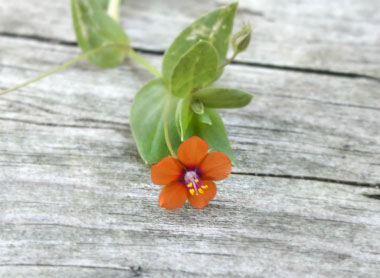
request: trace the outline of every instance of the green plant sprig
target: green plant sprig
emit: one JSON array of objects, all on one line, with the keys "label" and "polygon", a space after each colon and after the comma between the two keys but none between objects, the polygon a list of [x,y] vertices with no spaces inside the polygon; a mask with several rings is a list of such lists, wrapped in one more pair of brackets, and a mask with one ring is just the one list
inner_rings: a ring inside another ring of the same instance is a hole
[{"label": "green plant sprig", "polygon": [[[234,158],[223,122],[215,108],[238,108],[246,105],[252,100],[252,95],[241,90],[211,87],[214,82],[219,79],[225,66],[230,63],[236,56],[247,48],[250,40],[251,30],[250,25],[244,25],[242,29],[233,36],[231,42],[234,52],[231,58],[226,58],[231,37],[233,23],[238,3],[233,3],[215,10],[199,18],[182,31],[165,53],[162,65],[162,77],[154,79],[141,88],[134,99],[131,110],[131,126],[140,154],[146,163],[150,164],[158,162],[164,157],[173,153],[184,140],[196,135],[207,141],[213,151],[221,151],[227,154],[233,162]],[[167,111],[165,107],[170,101],[170,107]],[[165,139],[167,147],[162,146]]]},{"label": "green plant sprig", "polygon": [[35,77],[27,81],[10,88],[4,91],[0,92],[0,95],[4,95],[11,92],[27,86],[33,83],[43,79],[68,67],[76,63],[81,60],[97,53],[98,52],[108,48],[119,48],[123,50],[124,51],[129,51],[129,46],[124,44],[108,44],[90,50],[64,63],[54,68]]},{"label": "green plant sprig", "polygon": [[[126,55],[128,55],[156,77],[160,76],[160,72],[141,56],[134,51],[130,45],[130,41],[117,21],[119,17],[119,11],[120,0],[110,0],[100,4],[96,1],[86,0],[72,0],[71,2],[74,27],[78,43],[83,51],[82,54],[64,63],[27,81],[0,92],[0,96],[19,89],[45,78],[70,66],[87,57],[93,64],[99,67],[104,68],[117,66],[124,60]],[[101,8],[105,5],[105,9]]]},{"label": "green plant sprig", "polygon": [[[162,73],[130,47],[130,40],[119,23],[120,5],[121,0],[71,0],[74,29],[79,46],[82,50],[83,54],[55,68],[32,79],[0,93],[5,94],[31,84],[63,69],[86,57],[96,66],[103,68],[115,67],[123,61],[128,55],[156,77],[143,86],[136,94],[131,109],[130,122],[139,153],[146,164],[156,163],[168,155],[176,157],[176,151],[181,142],[195,135],[200,137],[207,141],[212,151],[223,151],[234,163],[234,158],[225,127],[221,118],[215,109],[222,108],[240,108],[251,102],[252,94],[241,90],[235,89],[211,87],[213,83],[221,77],[225,66],[231,63],[237,55],[246,49],[250,43],[251,29],[250,25],[245,25],[235,34],[231,37],[234,19],[238,3],[233,3],[210,12],[199,18],[182,31],[165,53],[162,65]],[[233,49],[233,54],[230,58],[226,58],[230,42]]]}]

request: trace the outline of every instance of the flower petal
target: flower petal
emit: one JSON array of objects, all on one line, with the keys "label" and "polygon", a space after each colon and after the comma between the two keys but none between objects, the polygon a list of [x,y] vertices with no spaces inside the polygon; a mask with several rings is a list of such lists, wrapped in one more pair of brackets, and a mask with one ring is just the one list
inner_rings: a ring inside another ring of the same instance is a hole
[{"label": "flower petal", "polygon": [[204,189],[204,193],[203,194],[193,195],[188,194],[188,199],[191,205],[195,208],[199,209],[203,208],[208,205],[209,201],[211,201],[215,196],[217,192],[217,188],[215,183],[213,181],[207,180],[202,180],[203,184],[208,186],[208,188]]},{"label": "flower petal", "polygon": [[199,167],[200,171],[201,171],[202,179],[217,180],[221,180],[226,178],[231,172],[231,162],[229,158],[222,152],[214,152],[208,154]]},{"label": "flower petal", "polygon": [[172,210],[177,209],[183,206],[185,203],[187,199],[187,195],[188,191],[184,185],[180,182],[174,182],[164,186],[164,187],[160,194],[159,199],[159,205],[164,208],[168,210]]},{"label": "flower petal", "polygon": [[208,152],[208,144],[203,140],[200,137],[194,136],[182,143],[178,149],[178,157],[181,162],[187,167],[195,167],[201,163],[203,159],[204,159]]},{"label": "flower petal", "polygon": [[151,176],[153,183],[160,185],[165,185],[175,181],[179,179],[182,174],[183,168],[179,161],[178,160],[171,157],[167,157],[162,160],[151,168]]}]

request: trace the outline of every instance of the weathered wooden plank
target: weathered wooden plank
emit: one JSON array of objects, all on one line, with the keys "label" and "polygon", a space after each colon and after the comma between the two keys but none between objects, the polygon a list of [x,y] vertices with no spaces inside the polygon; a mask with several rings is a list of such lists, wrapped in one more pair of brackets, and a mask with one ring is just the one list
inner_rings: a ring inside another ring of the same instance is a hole
[{"label": "weathered wooden plank", "polygon": [[[371,80],[343,78],[256,68],[235,65],[228,68],[219,84],[223,86],[240,88],[254,93],[255,97],[251,105],[241,110],[226,110],[222,111],[237,158],[236,172],[265,173],[280,175],[310,176],[320,178],[379,183],[380,179],[379,151],[380,147],[380,106],[379,83]],[[60,125],[72,127],[118,130],[118,137],[122,135],[127,138],[122,140],[119,151],[128,149],[133,156],[137,156],[135,144],[132,139],[128,122],[129,114],[129,106],[135,93],[151,76],[135,67],[124,66],[110,71],[97,70],[87,63],[81,65],[10,95],[0,99],[2,125],[6,126],[25,121],[25,125]],[[13,85],[76,55],[79,51],[74,47],[67,47],[23,40],[1,38],[0,51],[2,55],[3,72],[0,77],[0,84],[5,87]],[[161,56],[148,56],[156,65],[160,64]],[[34,141],[26,144],[37,144],[44,139],[37,136]],[[9,149],[9,155],[13,156],[13,151],[17,151],[17,144],[14,149]],[[91,154],[96,155],[95,150],[91,147],[87,149]],[[100,142],[108,139],[108,134]],[[23,138],[22,132],[16,135]],[[52,145],[56,138],[52,137]]]},{"label": "weathered wooden plank", "polygon": [[[236,27],[240,26],[242,21],[250,21],[255,29],[252,45],[249,50],[238,57],[240,61],[291,67],[367,75],[380,78],[380,12],[380,1],[366,0],[361,1],[349,0],[334,2],[329,0],[301,1],[290,1],[280,4],[274,0],[241,0],[239,13]],[[177,34],[188,24],[203,13],[229,2],[225,0],[202,1],[198,0],[186,1],[168,0],[164,1],[146,0],[130,0],[123,6],[122,15],[122,23],[130,36],[135,47],[151,50],[165,50]],[[6,5],[0,5],[0,33],[7,33],[39,36],[53,39],[75,41],[72,29],[69,1],[58,1],[14,0],[6,1]]]},{"label": "weathered wooden plank", "polygon": [[[2,182],[1,223],[0,274],[27,273],[29,277],[48,277],[54,274],[64,278],[73,274],[102,276],[133,277],[131,267],[140,267],[144,277],[282,277],[310,275],[310,277],[376,277],[380,269],[379,253],[380,245],[379,201],[366,199],[361,195],[375,190],[316,182],[266,178],[254,178],[247,176],[233,176],[220,186],[218,198],[205,210],[199,211],[188,208],[173,212],[164,212],[156,206],[158,187],[152,186],[147,171],[140,172],[120,162],[118,168],[105,157],[101,167],[94,167],[93,163],[76,166],[78,172],[72,170],[74,166],[60,170],[64,178],[57,179],[54,165],[38,164],[7,168],[8,178]],[[37,170],[38,180],[33,183],[31,176]],[[109,180],[104,176],[105,172],[110,172]],[[65,175],[71,175],[73,180],[66,179]]]},{"label": "weathered wooden plank", "polygon": [[[380,202],[365,196],[380,194],[377,188],[288,178],[254,177],[256,173],[324,178],[379,184],[378,152],[380,148],[379,83],[365,79],[352,79],[233,65],[226,72],[219,85],[245,89],[255,93],[253,104],[242,110],[222,111],[237,158],[236,174],[220,184],[218,196],[205,210],[197,211],[189,207],[173,212],[166,212],[157,206],[158,187],[151,184],[149,170],[138,156],[128,123],[130,106],[135,90],[152,77],[131,63],[108,71],[98,70],[85,62],[38,83],[0,98],[0,251],[0,277],[135,277],[273,277],[309,276],[314,277],[377,277],[380,270]],[[0,87],[7,87],[50,68],[79,53],[78,48],[35,41],[2,37],[0,41]],[[162,57],[150,55],[146,57],[158,66]]]}]

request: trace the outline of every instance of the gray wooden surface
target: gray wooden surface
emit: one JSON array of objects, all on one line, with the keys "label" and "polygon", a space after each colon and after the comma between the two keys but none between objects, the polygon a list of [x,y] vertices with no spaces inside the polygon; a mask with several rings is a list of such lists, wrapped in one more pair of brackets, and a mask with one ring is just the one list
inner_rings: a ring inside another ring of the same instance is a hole
[{"label": "gray wooden surface", "polygon": [[[196,210],[187,205],[182,210],[167,212],[157,206],[159,187],[151,183],[149,169],[138,156],[129,125],[129,110],[134,94],[151,76],[130,60],[113,70],[99,70],[84,61],[45,80],[0,98],[0,277],[378,277],[380,270],[380,24],[379,1],[281,1],[247,1],[240,2],[239,21],[250,20],[256,30],[252,46],[234,65],[229,66],[219,84],[248,90],[256,95],[251,104],[242,110],[221,110],[238,161],[229,179],[220,183],[217,198],[205,210]],[[53,67],[79,54],[73,35],[68,1],[0,0],[0,89],[5,89]],[[123,24],[137,49],[152,63],[159,67],[163,51],[183,27],[204,12],[225,3],[225,1],[179,1],[127,0],[122,12]]]}]

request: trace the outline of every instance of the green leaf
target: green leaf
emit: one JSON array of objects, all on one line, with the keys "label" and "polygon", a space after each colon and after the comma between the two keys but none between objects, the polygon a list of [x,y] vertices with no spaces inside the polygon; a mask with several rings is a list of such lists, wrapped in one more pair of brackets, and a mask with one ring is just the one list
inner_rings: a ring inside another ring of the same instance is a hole
[{"label": "green leaf", "polygon": [[108,5],[110,0],[98,0],[99,4],[104,10],[107,9]]},{"label": "green leaf", "polygon": [[194,112],[195,113],[200,115],[204,113],[204,106],[202,102],[198,100],[194,100],[191,105],[191,107]]},{"label": "green leaf", "polygon": [[188,96],[179,100],[177,105],[175,117],[176,117],[175,121],[176,121],[177,128],[181,137],[181,141],[183,141],[188,127],[193,115],[193,113],[191,110],[192,96]]},{"label": "green leaf", "polygon": [[206,89],[201,89],[197,91],[193,94],[193,97],[203,102],[206,107],[219,108],[237,108],[245,106],[250,103],[253,96],[249,93],[241,90],[236,89],[218,88],[204,88]]},{"label": "green leaf", "polygon": [[120,25],[107,15],[103,9],[100,2],[89,0],[71,0],[74,28],[78,43],[83,52],[87,52],[105,45],[116,45],[113,47],[105,48],[96,53],[89,56],[89,60],[96,65],[103,68],[112,67],[121,63],[124,58],[130,41]]},{"label": "green leaf", "polygon": [[212,125],[212,121],[209,115],[207,114],[209,113],[203,113],[199,115],[198,115],[200,122],[204,123],[205,124]]},{"label": "green leaf", "polygon": [[233,152],[230,146],[225,127],[222,120],[217,112],[211,108],[206,109],[204,114],[208,115],[212,122],[212,126],[206,123],[203,123],[200,115],[195,115],[192,120],[190,124],[186,135],[186,139],[196,135],[200,137],[208,143],[211,151],[220,151],[225,153],[230,159],[234,164],[234,157]]},{"label": "green leaf", "polygon": [[173,69],[180,59],[187,51],[201,40],[207,41],[214,46],[218,54],[219,65],[224,63],[227,53],[229,44],[229,40],[232,30],[234,18],[238,3],[236,2],[223,7],[222,7],[204,15],[183,30],[168,49],[165,54],[162,67],[162,73],[165,80],[169,80],[172,75]]},{"label": "green leaf", "polygon": [[149,82],[139,90],[134,99],[131,109],[130,121],[133,133],[137,146],[139,152],[145,163],[150,164],[156,163],[165,157],[170,155],[169,151],[166,144],[164,132],[164,125],[166,114],[167,105],[170,104],[169,109],[169,136],[174,149],[176,151],[180,143],[180,139],[175,124],[175,112],[178,100],[169,93],[162,79],[160,78],[156,78]]},{"label": "green leaf", "polygon": [[209,43],[204,41],[200,41],[185,53],[174,68],[173,73],[170,79],[170,90],[173,95],[181,98],[189,94],[195,88],[200,88],[212,84],[217,73],[218,61],[218,57],[215,48]]}]

